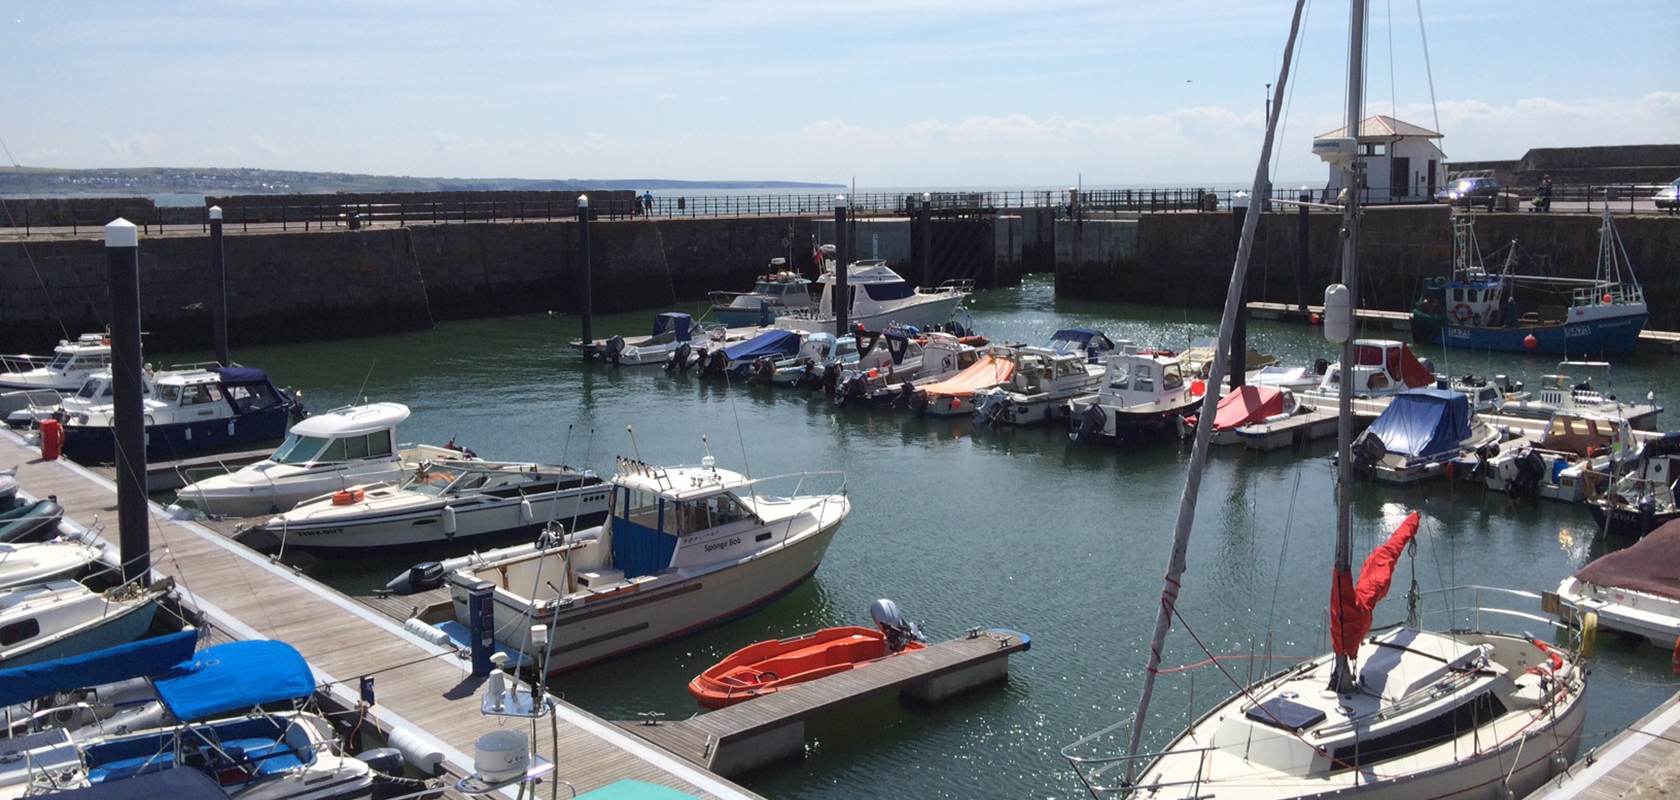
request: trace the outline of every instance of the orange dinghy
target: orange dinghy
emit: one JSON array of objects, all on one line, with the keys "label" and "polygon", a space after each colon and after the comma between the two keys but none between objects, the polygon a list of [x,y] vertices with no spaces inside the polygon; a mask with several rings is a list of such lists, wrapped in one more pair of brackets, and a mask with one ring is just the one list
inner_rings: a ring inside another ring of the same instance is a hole
[{"label": "orange dinghy", "polygon": [[851,626],[831,628],[792,638],[759,642],[738,650],[692,680],[687,688],[703,708],[717,709],[771,693],[792,685],[863,667],[892,656],[925,648],[919,629],[901,622],[882,622],[878,610],[883,602],[891,606],[891,617],[899,619],[892,601],[878,601],[874,609],[880,629]]}]

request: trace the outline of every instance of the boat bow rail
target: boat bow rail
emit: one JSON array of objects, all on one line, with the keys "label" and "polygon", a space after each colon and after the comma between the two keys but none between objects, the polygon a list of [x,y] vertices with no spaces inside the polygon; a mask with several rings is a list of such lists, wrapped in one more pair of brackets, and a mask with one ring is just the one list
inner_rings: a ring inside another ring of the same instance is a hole
[{"label": "boat bow rail", "polygon": [[[1427,624],[1434,619],[1443,622],[1430,629],[1457,632],[1478,631],[1482,632],[1497,631],[1484,624],[1484,618],[1521,620],[1564,635],[1570,649],[1581,653],[1583,631],[1579,626],[1558,620],[1544,611],[1545,598],[1541,594],[1530,591],[1478,585],[1465,585],[1431,590],[1417,593],[1419,609],[1417,619]],[[1431,608],[1430,598],[1445,598],[1441,608]]]}]

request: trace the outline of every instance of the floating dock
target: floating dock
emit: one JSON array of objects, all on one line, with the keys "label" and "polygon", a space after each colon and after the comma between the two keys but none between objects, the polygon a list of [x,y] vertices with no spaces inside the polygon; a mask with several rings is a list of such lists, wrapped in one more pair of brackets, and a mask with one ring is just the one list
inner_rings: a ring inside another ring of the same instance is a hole
[{"label": "floating dock", "polygon": [[736,775],[804,752],[804,720],[853,701],[893,691],[921,701],[936,701],[1007,677],[1009,655],[1030,649],[1031,638],[1016,631],[974,629],[970,635],[806,683],[796,684],[770,694],[677,722],[623,721],[616,725],[719,775]]},{"label": "floating dock", "polygon": [[1544,787],[1528,796],[1526,800],[1656,800],[1673,797],[1680,792],[1680,695],[1676,695],[1610,740],[1579,758],[1561,775],[1553,779]]},{"label": "floating dock", "polygon": [[[1304,314],[1298,304],[1254,301],[1247,304],[1247,308],[1251,318],[1272,321],[1307,322],[1311,315],[1323,316],[1323,305],[1307,305]],[[1357,320],[1389,331],[1410,332],[1411,312],[1399,312],[1368,309],[1357,310]],[[1680,353],[1680,332],[1658,331],[1646,329],[1639,333],[1639,344],[1643,347],[1659,348],[1671,354]]]},{"label": "floating dock", "polygon": [[[360,709],[360,679],[373,678],[375,702],[366,709],[363,723],[402,740],[400,749],[425,772],[439,772],[451,782],[472,773],[476,740],[485,733],[525,721],[481,715],[480,698],[485,679],[472,677],[470,665],[457,650],[431,644],[407,632],[396,621],[197,524],[169,519],[159,506],[150,503],[153,574],[175,578],[184,604],[200,612],[213,635],[242,639],[273,638],[292,644],[308,661],[330,702],[349,709]],[[722,800],[751,800],[757,796],[576,707],[557,700],[553,738],[541,724],[532,740],[534,753],[545,758],[560,755],[555,776],[581,793],[627,778],[665,785],[697,796]],[[17,464],[21,492],[38,497],[56,495],[70,523],[85,529],[104,524],[103,538],[116,543],[116,489],[112,482],[73,463],[44,460],[15,433],[0,432],[0,464]]]}]

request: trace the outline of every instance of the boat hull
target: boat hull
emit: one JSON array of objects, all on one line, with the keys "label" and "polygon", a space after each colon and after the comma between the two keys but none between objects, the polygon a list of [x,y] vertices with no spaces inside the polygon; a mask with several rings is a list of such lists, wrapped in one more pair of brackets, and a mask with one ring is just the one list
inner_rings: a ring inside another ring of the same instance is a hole
[{"label": "boat hull", "polygon": [[[785,688],[865,666],[898,654],[889,651],[885,635],[877,629],[849,626],[828,629],[789,639],[760,642],[733,653],[692,680],[687,688],[703,708],[718,709],[770,694]],[[923,649],[925,645],[912,641],[899,653]]]},{"label": "boat hull", "polygon": [[[230,418],[219,418],[191,422],[146,426],[146,456],[149,461],[171,460],[218,450],[276,440],[285,436],[290,420],[290,405],[278,405]],[[67,424],[64,429],[63,456],[79,463],[111,463],[114,458],[114,429],[108,426]]]},{"label": "boat hull", "polygon": [[519,498],[456,508],[454,531],[447,530],[442,503],[358,518],[346,517],[318,520],[287,520],[284,525],[267,524],[235,536],[240,541],[258,550],[293,549],[321,557],[362,557],[461,551],[537,537],[552,518],[573,530],[601,523],[606,517],[609,491],[606,485],[594,485],[545,499],[531,499],[528,518]]},{"label": "boat hull", "polygon": [[1666,523],[1680,517],[1680,510],[1647,513],[1623,503],[1607,504],[1599,502],[1593,502],[1588,504],[1596,526],[1610,535],[1632,538],[1640,538]]},{"label": "boat hull", "polygon": [[[847,317],[847,325],[853,328],[860,326],[868,330],[884,330],[891,326],[911,326],[923,329],[935,328],[949,321],[955,309],[967,295],[948,294],[944,295],[918,295],[919,300],[884,312]],[[777,318],[774,327],[811,333],[822,332],[835,332],[838,322],[835,318],[827,317],[816,318],[789,314]]]},{"label": "boat hull", "polygon": [[142,601],[108,604],[103,615],[60,632],[24,650],[4,654],[3,663],[8,668],[40,663],[97,651],[137,640],[149,629],[157,609],[157,596]]},{"label": "boat hull", "polygon": [[[677,570],[664,573],[654,580],[557,611],[539,611],[519,597],[497,590],[494,602],[496,619],[505,620],[548,616],[551,628],[547,667],[548,672],[568,670],[728,622],[760,608],[797,588],[815,573],[844,515],[840,515],[809,535],[747,559],[711,570]],[[526,626],[497,625],[498,641],[512,648],[530,648],[524,640]],[[456,619],[467,619],[465,596],[455,593]]]},{"label": "boat hull", "polygon": [[[1465,327],[1452,324],[1431,324],[1414,316],[1414,341],[1448,347],[1466,347],[1474,349],[1573,355],[1632,352],[1649,315],[1641,311],[1636,313],[1557,325],[1487,328]],[[1529,336],[1534,336],[1535,344],[1531,347],[1526,343]]]}]

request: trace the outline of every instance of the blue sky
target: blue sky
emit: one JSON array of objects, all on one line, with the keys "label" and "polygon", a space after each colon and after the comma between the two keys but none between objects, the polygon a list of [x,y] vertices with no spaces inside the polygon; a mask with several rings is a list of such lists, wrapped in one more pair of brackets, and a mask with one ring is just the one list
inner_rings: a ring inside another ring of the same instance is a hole
[{"label": "blue sky", "polygon": [[[1245,183],[1255,171],[1267,85],[1275,81],[1293,3],[1240,0],[899,0],[516,2],[50,2],[6,0],[1,58],[8,78],[0,130],[9,165],[60,167],[248,167],[460,178],[639,178],[824,181],[870,187],[1062,187],[1070,185]],[[1530,147],[1680,142],[1680,0],[1371,0],[1366,113],[1388,113],[1443,133],[1449,159],[1518,158]],[[1325,172],[1308,151],[1311,137],[1342,125],[1348,2],[1312,0],[1288,98],[1276,178],[1322,182]]]}]

